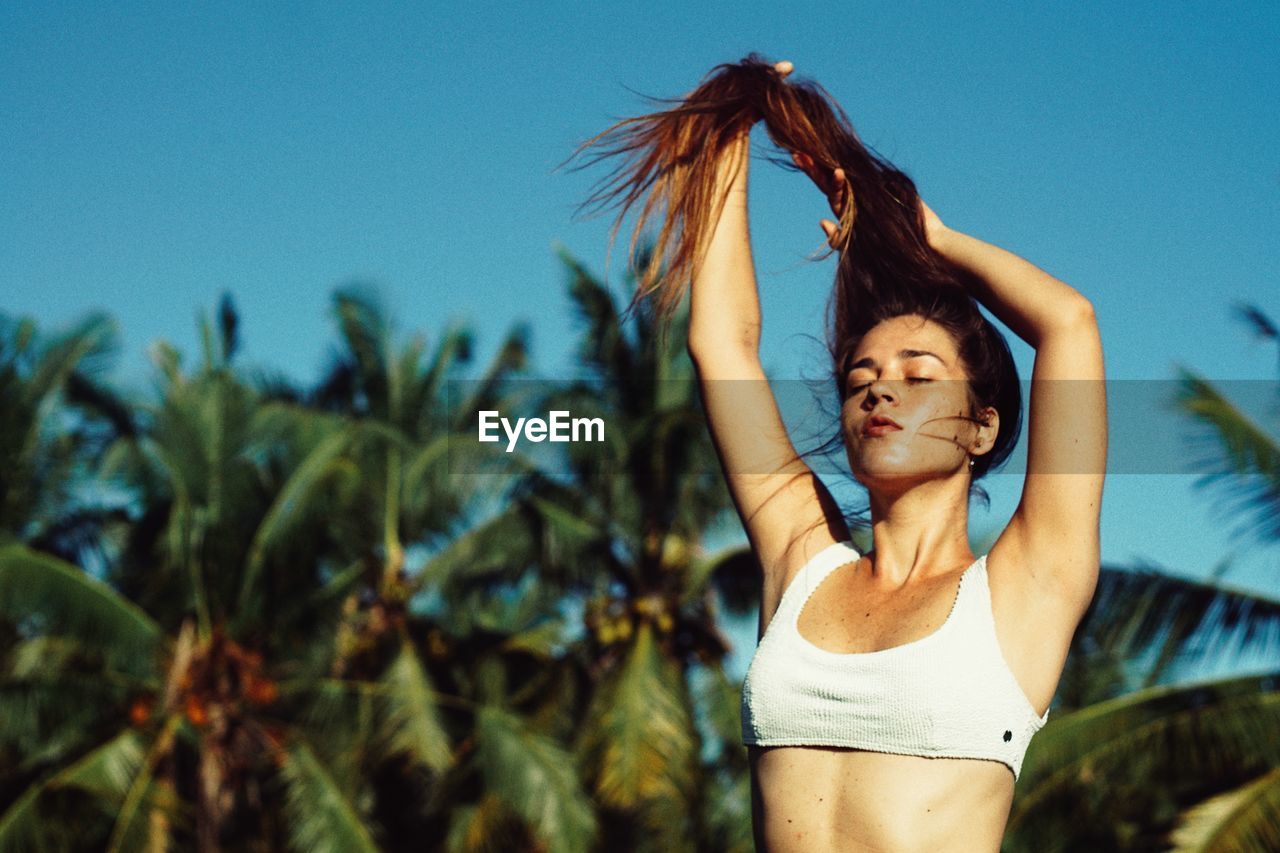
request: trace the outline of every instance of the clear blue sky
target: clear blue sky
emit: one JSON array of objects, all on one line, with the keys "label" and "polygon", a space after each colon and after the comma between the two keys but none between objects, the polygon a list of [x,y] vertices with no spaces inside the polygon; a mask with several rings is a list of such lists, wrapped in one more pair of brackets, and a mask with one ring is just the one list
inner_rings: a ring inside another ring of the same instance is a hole
[{"label": "clear blue sky", "polygon": [[[473,322],[485,358],[513,322],[532,321],[535,368],[546,377],[570,373],[575,324],[552,243],[559,241],[596,270],[603,270],[606,222],[570,218],[594,175],[552,170],[579,141],[645,105],[626,88],[660,96],[684,93],[713,65],[754,51],[790,60],[839,98],[865,140],[915,178],[925,198],[947,223],[1019,253],[1085,293],[1097,307],[1112,378],[1168,380],[1179,363],[1219,379],[1275,379],[1276,350],[1251,341],[1227,311],[1232,300],[1253,300],[1280,318],[1280,62],[1280,11],[1274,3],[1138,3],[1081,9],[1046,3],[860,3],[786,11],[772,3],[685,4],[119,4],[6,4],[0,11],[0,189],[0,308],[57,328],[97,307],[113,313],[124,330],[118,380],[144,388],[148,342],[165,337],[196,358],[195,315],[229,289],[242,312],[245,360],[315,379],[335,333],[327,312],[333,287],[357,279],[379,284],[402,328],[436,336],[451,318]],[[802,260],[820,245],[824,200],[802,178],[759,161],[753,173],[753,228],[765,320],[764,361],[776,377],[813,376],[832,266]],[[1104,494],[1103,553],[1107,561],[1153,560],[1173,572],[1200,576],[1237,542],[1187,476],[1115,476]],[[1229,581],[1280,591],[1280,554],[1274,549],[1246,552]],[[974,513],[978,533],[1002,522],[1017,501],[1013,483],[996,483],[993,513]],[[1031,351],[1011,336],[1024,377],[1030,374]]]}]

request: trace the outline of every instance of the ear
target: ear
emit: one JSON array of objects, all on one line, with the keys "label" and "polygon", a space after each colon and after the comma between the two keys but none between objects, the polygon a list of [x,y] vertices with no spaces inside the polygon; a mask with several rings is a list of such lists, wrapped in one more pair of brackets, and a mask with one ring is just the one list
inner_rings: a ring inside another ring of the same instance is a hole
[{"label": "ear", "polygon": [[975,456],[983,455],[991,451],[998,436],[1000,420],[997,410],[993,407],[986,407],[978,412],[976,419],[978,423],[973,442],[970,447],[970,453]]}]

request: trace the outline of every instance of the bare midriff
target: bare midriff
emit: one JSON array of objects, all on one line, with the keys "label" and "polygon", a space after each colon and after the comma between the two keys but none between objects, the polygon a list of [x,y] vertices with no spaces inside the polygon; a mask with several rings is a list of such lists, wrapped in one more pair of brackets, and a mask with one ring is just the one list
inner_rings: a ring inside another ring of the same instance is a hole
[{"label": "bare midriff", "polygon": [[1015,778],[1004,763],[983,759],[926,758],[862,750],[809,747],[749,747],[752,773],[754,825],[758,850],[773,853],[843,851],[850,853],[998,853],[1012,803]]}]

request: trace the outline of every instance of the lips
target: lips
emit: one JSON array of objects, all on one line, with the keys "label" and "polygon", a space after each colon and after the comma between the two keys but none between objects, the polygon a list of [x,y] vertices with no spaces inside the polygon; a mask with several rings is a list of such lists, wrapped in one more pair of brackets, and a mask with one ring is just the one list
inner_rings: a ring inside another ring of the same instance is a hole
[{"label": "lips", "polygon": [[863,435],[870,436],[881,435],[893,431],[902,429],[899,425],[890,418],[881,415],[877,415],[872,417],[865,422],[862,431]]}]

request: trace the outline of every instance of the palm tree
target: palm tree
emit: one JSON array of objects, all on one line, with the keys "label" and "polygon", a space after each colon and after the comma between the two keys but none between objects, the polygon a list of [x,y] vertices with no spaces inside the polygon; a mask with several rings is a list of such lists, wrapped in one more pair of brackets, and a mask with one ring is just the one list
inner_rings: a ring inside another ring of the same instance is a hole
[{"label": "palm tree", "polygon": [[[449,849],[546,845],[552,849],[586,849],[597,824],[549,715],[536,713],[543,685],[558,668],[548,643],[554,601],[536,592],[522,596],[518,608],[490,589],[463,591],[449,587],[438,567],[476,546],[498,561],[511,534],[492,519],[476,525],[477,505],[503,487],[503,472],[519,462],[500,457],[498,466],[477,448],[474,431],[480,409],[511,410],[510,379],[526,365],[528,328],[514,328],[476,379],[458,378],[471,358],[473,334],[465,326],[451,325],[423,369],[424,343],[417,337],[397,353],[388,314],[370,289],[348,286],[334,296],[341,343],[319,388],[297,396],[312,407],[341,412],[372,430],[379,440],[361,448],[354,460],[362,474],[359,489],[361,539],[378,571],[348,596],[331,675],[319,686],[322,714],[347,702],[388,692],[393,697],[390,742],[420,756],[442,740],[429,734],[448,732],[451,751],[421,765],[431,774],[394,775],[376,786],[378,811],[393,838],[444,838]],[[415,546],[439,552],[442,539],[448,546],[416,574],[406,568],[406,550]],[[332,721],[336,733],[348,720],[340,712]]]},{"label": "palm tree", "polygon": [[[451,461],[456,467],[469,444],[477,410],[507,405],[503,395],[510,379],[527,363],[529,328],[523,324],[510,331],[479,378],[464,385],[456,372],[471,362],[475,334],[457,322],[446,329],[435,352],[425,360],[425,338],[417,334],[398,352],[389,315],[371,288],[352,285],[336,292],[334,299],[334,313],[340,332],[340,347],[333,353],[330,368],[311,398],[315,405],[352,416],[383,431],[386,440],[369,461],[369,498],[376,501],[383,562],[379,588],[386,593],[404,569],[406,540],[429,546],[456,534],[479,492],[472,478],[449,476]],[[445,405],[448,391],[468,387],[471,395],[451,406]]]},{"label": "palm tree", "polygon": [[[385,520],[419,512],[443,520],[448,509],[406,501],[393,511],[377,503],[379,524],[368,525],[366,461],[380,449],[390,457],[405,447],[385,424],[268,400],[230,368],[237,345],[235,311],[224,299],[217,331],[204,321],[205,362],[193,376],[182,373],[179,354],[165,344],[152,350],[161,375],[160,403],[141,407],[106,453],[101,472],[132,490],[137,511],[118,535],[124,541],[102,584],[69,563],[14,544],[0,554],[0,613],[17,623],[16,643],[4,662],[4,739],[31,747],[17,762],[18,798],[0,816],[0,850],[55,832],[56,822],[41,818],[42,808],[73,789],[119,811],[95,825],[112,848],[131,843],[136,833],[193,835],[203,850],[237,837],[286,839],[302,849],[372,849],[376,832],[357,803],[365,775],[360,766],[398,762],[436,774],[451,762],[451,746],[415,650],[403,629],[378,683],[346,682],[324,677],[344,652],[333,648],[336,629],[351,623],[351,593],[364,578],[381,591],[400,573],[394,546],[391,560],[375,559],[366,534]],[[439,455],[417,448],[406,469],[428,483],[440,467]],[[431,363],[434,371],[452,359],[447,341]],[[358,707],[332,700],[335,693],[360,695]],[[412,347],[396,368],[417,369]],[[399,531],[388,522],[385,542],[397,546]],[[72,823],[79,835],[94,838],[93,827]],[[389,503],[397,499],[391,488],[379,489]],[[334,807],[311,809],[319,797]]]},{"label": "palm tree", "polygon": [[0,554],[0,611],[18,623],[18,642],[7,657],[4,683],[11,737],[35,746],[17,765],[26,790],[0,817],[0,845],[11,849],[58,831],[64,820],[42,819],[42,807],[71,789],[118,810],[114,820],[72,821],[65,826],[93,838],[95,828],[112,849],[136,842],[140,834],[163,839],[187,822],[179,806],[180,765],[190,759],[199,763],[194,832],[203,850],[215,847],[233,805],[233,776],[250,771],[250,756],[264,747],[277,747],[279,728],[256,712],[275,699],[276,687],[253,640],[227,630],[231,585],[239,575],[235,551],[250,541],[276,495],[254,466],[260,418],[251,393],[226,369],[233,347],[232,327],[224,323],[220,351],[206,322],[206,364],[196,376],[182,376],[175,352],[163,345],[154,352],[167,380],[162,403],[148,411],[149,423],[127,425],[105,455],[104,474],[116,473],[141,497],[142,517],[129,521],[120,559],[107,567],[104,584],[69,562],[14,543]]},{"label": "palm tree", "polygon": [[107,560],[103,526],[120,517],[119,507],[106,496],[86,494],[77,488],[87,465],[100,454],[103,444],[112,440],[126,418],[125,406],[100,384],[99,375],[108,367],[118,347],[116,326],[108,316],[93,313],[65,332],[46,337],[39,334],[33,320],[0,315],[0,540],[20,540],[36,549],[71,560],[88,559],[100,564]]},{"label": "palm tree", "polygon": [[[1031,745],[1010,820],[1007,850],[1098,849],[1159,850],[1265,850],[1280,846],[1280,664],[1259,675],[1220,677],[1192,683],[1160,684],[1175,660],[1212,658],[1224,664],[1240,652],[1260,646],[1270,654],[1280,621],[1280,600],[1228,587],[1218,580],[1229,565],[1224,560],[1205,582],[1186,581],[1158,571],[1121,572],[1104,568],[1096,598],[1079,631],[1063,683],[1065,690],[1088,681],[1071,677],[1098,658],[1112,665],[1102,673],[1109,683],[1080,702],[1081,706],[1053,720]],[[1218,451],[1202,462],[1208,472],[1199,485],[1226,486],[1253,521],[1246,532],[1265,543],[1280,537],[1280,444],[1207,380],[1183,368],[1175,403],[1201,426]],[[1257,307],[1243,305],[1236,310],[1262,337],[1277,341],[1276,325]],[[1135,692],[1127,673],[1116,662],[1152,659]]]},{"label": "palm tree", "polygon": [[717,626],[718,601],[744,612],[754,606],[756,568],[749,550],[738,547],[707,555],[700,546],[705,531],[732,506],[708,435],[684,341],[685,312],[660,336],[655,317],[642,305],[628,330],[614,294],[564,251],[560,254],[569,274],[569,290],[584,328],[578,355],[587,375],[563,386],[550,384],[532,407],[535,412],[566,410],[576,417],[603,418],[605,444],[572,443],[550,469],[528,472],[509,496],[506,510],[473,540],[460,539],[425,567],[423,578],[459,588],[498,583],[517,585],[534,571],[538,587],[552,590],[581,621],[565,642],[585,694],[585,705],[567,694],[558,705],[576,755],[600,811],[602,847],[672,849],[698,844],[719,849],[751,849],[749,803],[738,719],[738,685],[729,681],[721,665],[729,646]]}]

